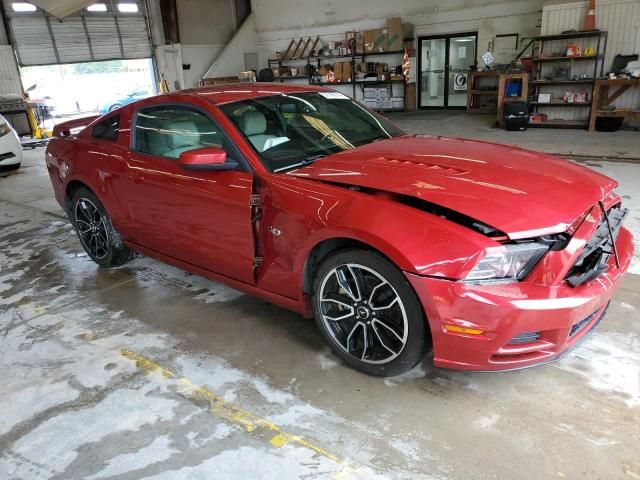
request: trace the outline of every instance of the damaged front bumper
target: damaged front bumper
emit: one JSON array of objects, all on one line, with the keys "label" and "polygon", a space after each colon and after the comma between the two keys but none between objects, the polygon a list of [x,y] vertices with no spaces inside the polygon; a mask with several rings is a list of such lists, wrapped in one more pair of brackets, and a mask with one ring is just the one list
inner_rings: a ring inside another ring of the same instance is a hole
[{"label": "damaged front bumper", "polygon": [[496,285],[474,285],[463,282],[406,274],[422,303],[431,329],[434,352],[434,364],[439,367],[463,370],[486,370],[491,371],[521,368],[552,361],[574,346],[601,320],[612,297],[629,266],[633,255],[632,235],[625,228],[621,228],[616,241],[618,264],[611,255],[606,270],[600,276],[574,288],[565,281],[558,284],[546,285],[524,282]]}]

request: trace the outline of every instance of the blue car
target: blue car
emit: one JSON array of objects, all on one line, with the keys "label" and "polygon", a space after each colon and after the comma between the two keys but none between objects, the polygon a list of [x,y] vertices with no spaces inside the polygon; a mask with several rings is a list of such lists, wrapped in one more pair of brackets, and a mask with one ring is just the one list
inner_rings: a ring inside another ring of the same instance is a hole
[{"label": "blue car", "polygon": [[103,104],[99,108],[99,113],[103,115],[116,109],[133,102],[147,97],[151,96],[153,93],[146,89],[137,89],[130,92],[124,96],[116,99],[113,99]]}]

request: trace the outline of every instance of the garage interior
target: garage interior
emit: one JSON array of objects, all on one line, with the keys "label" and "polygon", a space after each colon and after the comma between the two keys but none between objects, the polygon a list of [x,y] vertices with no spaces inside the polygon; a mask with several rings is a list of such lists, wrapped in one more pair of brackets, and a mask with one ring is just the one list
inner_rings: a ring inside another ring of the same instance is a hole
[{"label": "garage interior", "polygon": [[[636,0],[597,0],[594,27],[588,28],[590,1],[555,0],[365,0],[316,2],[309,0],[78,0],[2,1],[0,29],[0,112],[20,135],[24,156],[19,170],[0,171],[0,368],[4,373],[0,397],[0,479],[268,479],[272,478],[411,479],[640,479],[640,219],[640,2]],[[370,377],[349,368],[325,345],[313,321],[215,282],[139,255],[121,268],[101,269],[85,254],[64,211],[55,200],[45,162],[45,148],[56,123],[106,111],[146,96],[200,86],[230,84],[232,88],[263,79],[282,83],[326,85],[380,112],[408,133],[478,139],[554,154],[614,178],[629,214],[624,224],[634,234],[635,258],[602,323],[575,349],[556,362],[538,367],[499,373],[459,372],[434,368],[430,357],[407,374],[388,378]]]}]

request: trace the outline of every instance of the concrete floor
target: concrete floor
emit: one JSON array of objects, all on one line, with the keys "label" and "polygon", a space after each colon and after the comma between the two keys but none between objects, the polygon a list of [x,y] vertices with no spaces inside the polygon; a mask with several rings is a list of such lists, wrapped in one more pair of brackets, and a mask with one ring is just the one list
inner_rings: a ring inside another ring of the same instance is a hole
[{"label": "concrete floor", "polygon": [[424,133],[454,137],[474,138],[497,143],[512,144],[531,149],[578,158],[599,158],[640,160],[640,133],[635,130],[622,130],[613,133],[599,132],[589,132],[585,130],[566,129],[530,128],[525,132],[512,132],[494,128],[495,115],[474,114],[470,115],[463,111],[432,111],[427,113],[423,112],[392,114],[390,118],[403,129],[411,133]]},{"label": "concrete floor", "polygon": [[[210,281],[141,257],[115,270],[100,269],[87,258],[66,219],[53,200],[41,149],[27,152],[23,170],[0,179],[0,372],[0,479],[257,479],[270,478],[539,479],[640,479],[640,276],[640,258],[636,259],[605,319],[587,341],[559,363],[521,371],[496,374],[460,373],[434,369],[428,360],[407,375],[390,379],[370,378],[345,367],[325,348],[313,322]],[[437,115],[396,118],[406,129],[445,133],[458,124],[464,135],[503,140],[506,133],[483,128],[483,119]],[[633,209],[628,223],[640,240],[640,164],[589,161],[592,166],[618,179],[627,205]],[[639,139],[625,133],[598,135],[597,146],[609,156]],[[557,146],[579,144],[584,132],[544,132]],[[539,130],[510,135],[508,139],[528,144],[540,141]]]}]

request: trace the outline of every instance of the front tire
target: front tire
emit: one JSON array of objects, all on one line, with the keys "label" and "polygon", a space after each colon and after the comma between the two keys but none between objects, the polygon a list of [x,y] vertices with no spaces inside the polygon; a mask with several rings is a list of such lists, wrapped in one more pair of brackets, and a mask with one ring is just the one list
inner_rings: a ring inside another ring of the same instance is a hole
[{"label": "front tire", "polygon": [[421,305],[412,287],[398,268],[377,252],[355,249],[338,251],[328,256],[319,266],[314,280],[313,309],[317,325],[334,352],[352,367],[367,374],[379,376],[393,376],[407,372],[417,365],[425,356],[430,345],[426,321]]},{"label": "front tire", "polygon": [[116,234],[105,208],[93,192],[86,188],[82,187],[75,192],[72,198],[70,216],[81,244],[89,256],[94,262],[103,267],[115,267],[123,264],[133,257],[133,251],[115,241]]}]

